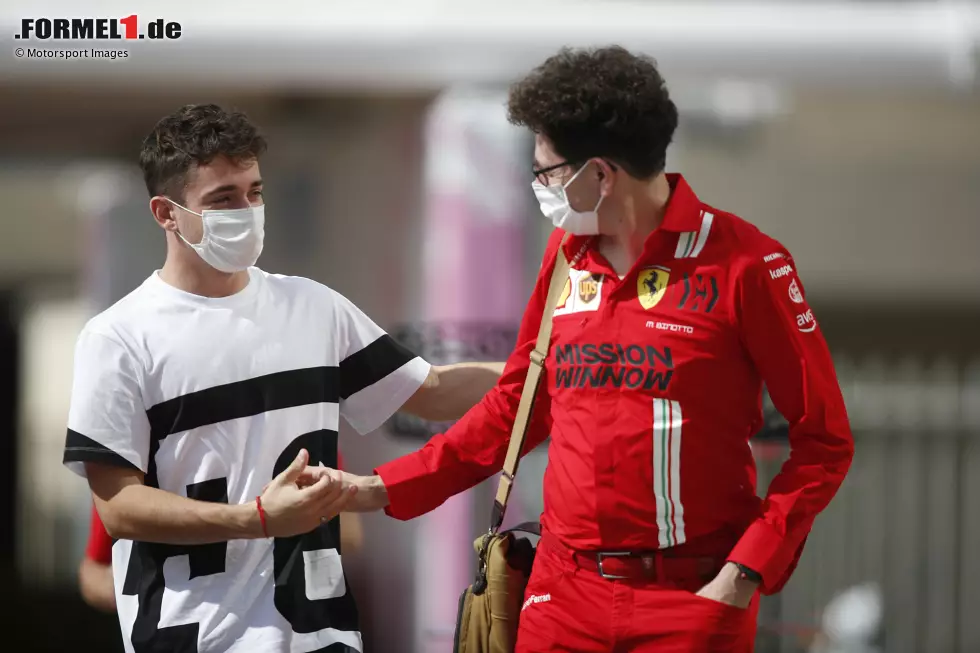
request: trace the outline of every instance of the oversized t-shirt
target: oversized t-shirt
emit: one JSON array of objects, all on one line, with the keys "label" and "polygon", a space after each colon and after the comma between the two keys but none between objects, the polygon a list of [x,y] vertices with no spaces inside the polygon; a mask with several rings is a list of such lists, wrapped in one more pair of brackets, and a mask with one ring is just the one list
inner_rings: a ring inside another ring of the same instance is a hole
[{"label": "oversized t-shirt", "polygon": [[[230,297],[208,298],[183,292],[165,283],[157,274],[86,325],[78,339],[64,462],[70,469],[84,475],[86,461],[128,467],[144,472],[144,484],[194,499],[233,503],[251,503],[269,481],[285,469],[303,447],[309,451],[311,463],[336,467],[338,426],[341,415],[362,434],[376,429],[422,385],[430,366],[399,345],[345,297],[309,279],[275,275],[251,267],[248,286]],[[335,519],[303,536],[183,546],[121,540],[112,549],[118,613],[127,652],[340,652],[363,649],[356,609],[341,568],[339,520]]]}]

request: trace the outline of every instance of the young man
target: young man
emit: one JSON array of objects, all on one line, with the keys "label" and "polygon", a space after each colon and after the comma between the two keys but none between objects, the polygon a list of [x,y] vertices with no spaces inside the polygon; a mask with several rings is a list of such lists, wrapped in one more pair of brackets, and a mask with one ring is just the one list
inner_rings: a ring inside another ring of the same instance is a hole
[{"label": "young man", "polygon": [[[510,90],[509,119],[535,133],[534,189],[544,214],[556,227],[522,323],[518,344],[497,387],[458,423],[417,452],[379,467],[376,477],[353,479],[362,489],[354,501],[360,509],[381,508],[400,520],[417,517],[501,469],[559,246],[572,265],[553,318],[553,332],[541,393],[537,398],[525,452],[552,435],[544,487],[543,533],[520,620],[517,651],[714,653],[752,650],[758,593],[776,593],[788,579],[816,515],[830,502],[849,468],[854,445],[832,361],[787,249],[747,222],[701,202],[682,176],[664,173],[665,155],[677,123],[677,110],[653,61],[616,47],[593,50],[562,50]],[[755,467],[747,440],[762,424],[762,382],[790,426],[792,454],[762,500],[757,497]]]},{"label": "young man", "polygon": [[265,149],[264,139],[243,114],[226,112],[214,105],[186,106],[160,121],[143,142],[140,162],[149,193],[151,214],[167,236],[165,265],[125,298],[89,322],[78,338],[64,463],[87,477],[107,533],[119,540],[113,548],[116,602],[126,649],[140,652],[270,651],[295,653],[362,650],[355,606],[341,568],[338,516],[357,490],[334,472],[313,477],[314,466],[336,467],[338,422],[341,415],[363,434],[375,429],[400,408],[430,419],[453,419],[468,410],[497,380],[496,363],[433,368],[400,346],[348,300],[327,287],[307,279],[269,274],[254,267],[263,247],[265,207],[258,159]]}]

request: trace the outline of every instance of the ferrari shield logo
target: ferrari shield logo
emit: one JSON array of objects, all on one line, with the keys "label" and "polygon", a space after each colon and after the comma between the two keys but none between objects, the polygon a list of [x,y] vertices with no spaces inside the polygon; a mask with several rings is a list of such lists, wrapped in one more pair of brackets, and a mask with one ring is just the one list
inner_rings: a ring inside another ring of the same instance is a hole
[{"label": "ferrari shield logo", "polygon": [[665,293],[669,278],[669,269],[664,267],[656,266],[644,270],[639,274],[637,282],[637,288],[638,296],[641,306],[645,309],[650,309],[657,305]]},{"label": "ferrari shield logo", "polygon": [[589,303],[597,296],[599,287],[599,279],[595,276],[591,275],[587,275],[579,281],[579,297],[583,303]]}]

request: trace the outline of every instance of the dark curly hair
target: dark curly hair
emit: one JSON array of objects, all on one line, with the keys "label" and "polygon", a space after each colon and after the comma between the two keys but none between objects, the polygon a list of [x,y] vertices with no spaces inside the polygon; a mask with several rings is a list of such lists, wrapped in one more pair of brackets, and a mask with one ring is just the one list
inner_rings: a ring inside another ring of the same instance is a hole
[{"label": "dark curly hair", "polygon": [[151,196],[166,195],[182,199],[188,173],[194,165],[205,165],[222,154],[238,164],[256,159],[266,151],[266,140],[242,112],[229,112],[214,104],[193,104],[184,106],[159,121],[143,141],[140,154],[140,165],[147,189]]},{"label": "dark curly hair", "polygon": [[647,179],[663,171],[667,149],[678,123],[677,109],[652,58],[633,54],[619,46],[591,49],[562,49],[510,88],[508,104],[509,120],[513,124],[525,127],[548,138],[557,153],[571,163],[580,163],[595,157],[605,158],[620,165],[634,178]]}]

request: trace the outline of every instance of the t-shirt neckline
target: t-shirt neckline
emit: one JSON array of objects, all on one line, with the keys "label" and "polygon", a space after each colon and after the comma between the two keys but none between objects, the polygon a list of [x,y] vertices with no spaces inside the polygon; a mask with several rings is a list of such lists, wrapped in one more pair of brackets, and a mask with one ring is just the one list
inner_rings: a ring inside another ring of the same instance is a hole
[{"label": "t-shirt neckline", "polygon": [[182,290],[164,281],[160,276],[160,270],[155,270],[150,276],[148,283],[155,291],[176,300],[197,305],[202,307],[217,308],[226,308],[239,306],[253,298],[258,288],[258,279],[257,268],[252,267],[247,270],[249,277],[249,282],[244,288],[234,294],[222,297],[210,297],[196,294]]}]

